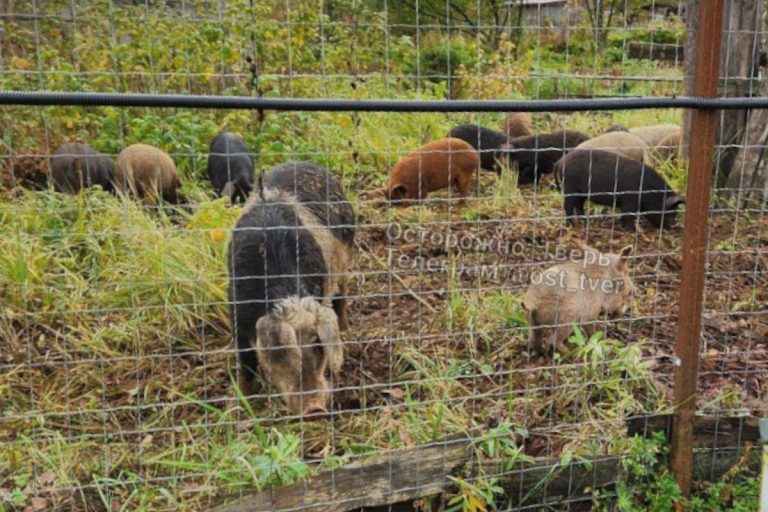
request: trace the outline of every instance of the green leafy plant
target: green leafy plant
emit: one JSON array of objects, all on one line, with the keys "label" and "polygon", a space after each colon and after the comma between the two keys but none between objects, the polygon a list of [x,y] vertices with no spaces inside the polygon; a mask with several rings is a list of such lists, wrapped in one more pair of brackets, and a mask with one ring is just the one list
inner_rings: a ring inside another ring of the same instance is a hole
[{"label": "green leafy plant", "polygon": [[498,485],[498,479],[494,478],[476,477],[471,480],[454,477],[448,477],[457,485],[458,489],[456,494],[448,500],[448,505],[445,512],[486,512],[489,510],[497,510],[495,503],[495,498],[504,492],[504,489]]}]

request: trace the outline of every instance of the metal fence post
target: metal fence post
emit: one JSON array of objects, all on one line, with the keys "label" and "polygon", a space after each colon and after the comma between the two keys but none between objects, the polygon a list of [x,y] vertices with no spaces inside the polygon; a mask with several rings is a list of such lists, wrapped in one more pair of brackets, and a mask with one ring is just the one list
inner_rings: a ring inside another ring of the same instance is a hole
[{"label": "metal fence post", "polygon": [[[692,481],[693,453],[693,432],[698,372],[708,227],[708,211],[713,170],[714,141],[718,110],[697,109],[692,112],[690,132],[690,153],[686,203],[685,223],[682,241],[682,268],[679,319],[676,349],[678,364],[675,374],[675,410],[672,439],[671,467],[683,494],[689,497]],[[723,0],[702,0],[698,7],[694,78],[692,95],[702,97],[716,97],[718,89],[723,19]]]}]

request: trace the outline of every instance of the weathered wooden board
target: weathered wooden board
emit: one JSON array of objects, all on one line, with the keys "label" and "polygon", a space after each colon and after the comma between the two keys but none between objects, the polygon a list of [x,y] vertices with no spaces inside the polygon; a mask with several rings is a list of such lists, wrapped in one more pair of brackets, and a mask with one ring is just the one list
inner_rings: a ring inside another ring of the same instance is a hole
[{"label": "weathered wooden board", "polygon": [[392,504],[438,493],[451,483],[448,477],[460,466],[470,460],[470,439],[455,439],[411,449],[393,452],[359,461],[335,470],[322,473],[311,479],[284,487],[246,496],[233,503],[216,508],[214,512],[298,510],[317,512],[344,511],[362,507]]},{"label": "weathered wooden board", "polygon": [[[606,456],[571,460],[566,463],[559,459],[546,458],[505,467],[500,463],[482,463],[480,467],[467,465],[475,463],[471,439],[460,438],[393,452],[365,459],[334,470],[321,473],[310,479],[291,485],[244,496],[231,503],[215,508],[211,512],[248,512],[281,511],[342,512],[367,507],[390,505],[440,493],[452,484],[450,476],[463,474],[462,469],[469,469],[473,473],[479,469],[487,476],[497,477],[512,505],[589,501],[593,489],[613,484],[620,475],[620,456]],[[720,418],[698,417],[694,432],[697,449],[694,464],[696,479],[713,480],[732,467],[743,455],[743,445],[759,440],[757,418]],[[646,436],[655,431],[671,431],[671,415],[632,418],[627,421],[628,433]],[[756,471],[759,465],[759,450],[754,450],[748,461]]]}]

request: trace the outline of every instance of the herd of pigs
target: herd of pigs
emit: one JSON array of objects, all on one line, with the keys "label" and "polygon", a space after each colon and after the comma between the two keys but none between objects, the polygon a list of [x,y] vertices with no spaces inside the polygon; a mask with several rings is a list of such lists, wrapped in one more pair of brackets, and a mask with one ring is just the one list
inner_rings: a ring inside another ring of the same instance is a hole
[{"label": "herd of pigs", "polygon": [[[256,392],[256,372],[260,368],[266,381],[279,391],[290,411],[307,417],[326,413],[332,381],[339,375],[345,355],[339,332],[347,328],[345,276],[352,265],[356,216],[333,172],[311,162],[288,162],[272,168],[255,183],[253,155],[242,139],[231,132],[222,132],[210,143],[208,175],[217,194],[245,204],[233,231],[228,254],[230,317],[239,360],[239,387],[246,396]],[[450,130],[446,137],[429,143],[400,159],[392,170],[387,187],[366,194],[402,207],[425,200],[430,192],[454,186],[461,201],[465,200],[480,169],[500,173],[504,169],[516,169],[519,185],[538,185],[551,177],[563,194],[565,213],[569,223],[584,215],[585,200],[621,209],[621,227],[633,230],[640,215],[660,230],[671,225],[683,199],[670,188],[661,174],[650,165],[659,158],[675,158],[680,146],[681,128],[672,124],[629,129],[617,125],[594,138],[569,130],[534,135],[528,113],[508,113],[501,132],[468,123]],[[579,258],[550,267],[533,279],[522,301],[530,324],[530,347],[544,355],[563,349],[575,326],[597,320],[601,315],[619,312],[628,306],[634,289],[627,262],[633,247],[626,247],[618,254],[606,254],[583,245]],[[180,181],[173,159],[158,148],[135,143],[119,153],[116,163],[82,143],[66,143],[51,155],[50,173],[55,191],[76,193],[92,185],[151,204],[162,202],[180,204],[187,200],[179,193]]]}]

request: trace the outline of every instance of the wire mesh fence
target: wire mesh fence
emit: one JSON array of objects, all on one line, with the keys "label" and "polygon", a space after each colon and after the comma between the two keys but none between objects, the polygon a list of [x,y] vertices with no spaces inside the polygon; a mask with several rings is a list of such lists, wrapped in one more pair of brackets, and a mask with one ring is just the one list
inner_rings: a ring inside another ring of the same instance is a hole
[{"label": "wire mesh fence", "polygon": [[[765,108],[719,110],[715,168],[706,227],[682,222],[687,185],[700,171],[688,168],[689,130],[683,109],[657,108],[547,112],[441,112],[305,110],[182,108],[127,106],[36,105],[3,105],[0,162],[0,507],[22,510],[342,510],[379,506],[425,510],[664,509],[683,496],[667,467],[680,307],[683,230],[707,229],[705,285],[698,350],[693,507],[711,504],[749,509],[757,503],[755,418],[766,415],[768,356],[765,131]],[[303,1],[5,1],[0,4],[1,90],[246,96],[251,98],[450,101],[588,99],[687,96],[697,4],[621,1]],[[761,52],[766,34],[764,5],[726,1],[718,98],[765,97]]]}]

